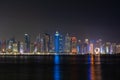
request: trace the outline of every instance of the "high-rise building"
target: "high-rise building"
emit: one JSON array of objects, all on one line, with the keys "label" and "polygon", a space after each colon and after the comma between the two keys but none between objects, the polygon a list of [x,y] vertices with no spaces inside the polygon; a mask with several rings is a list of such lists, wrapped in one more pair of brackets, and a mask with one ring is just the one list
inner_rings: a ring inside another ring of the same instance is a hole
[{"label": "high-rise building", "polygon": [[102,44],[100,47],[100,54],[105,54],[105,44]]},{"label": "high-rise building", "polygon": [[37,45],[36,44],[35,49],[37,49],[37,52],[41,52],[41,37],[42,37],[40,33],[39,34],[36,38],[36,41],[35,41]]},{"label": "high-rise building", "polygon": [[30,35],[26,34],[24,34],[25,44],[25,52],[29,53],[30,51]]},{"label": "high-rise building", "polygon": [[7,42],[7,46],[6,50],[9,54],[10,53],[13,51],[13,40],[8,40]]},{"label": "high-rise building", "polygon": [[111,54],[115,54],[116,52],[116,43],[112,43],[111,46]]},{"label": "high-rise building", "polygon": [[14,53],[18,53],[18,44],[17,43],[13,43],[12,47],[13,45],[12,52]]},{"label": "high-rise building", "polygon": [[18,48],[17,46],[18,49],[19,54],[20,52],[20,41],[18,41],[17,44]]},{"label": "high-rise building", "polygon": [[44,52],[47,53],[49,52],[50,42],[50,35],[46,33],[43,35],[44,44],[43,47],[44,45],[43,49],[44,47]]},{"label": "high-rise building", "polygon": [[6,40],[3,40],[2,43],[2,53],[5,53],[6,51]]},{"label": "high-rise building", "polygon": [[106,42],[105,47],[105,52],[106,54],[110,54],[111,44],[110,42]]},{"label": "high-rise building", "polygon": [[78,53],[77,52],[77,38],[75,37],[71,37],[71,52],[74,54]]},{"label": "high-rise building", "polygon": [[90,54],[94,54],[94,43],[91,41],[89,45],[89,52]]},{"label": "high-rise building", "polygon": [[20,53],[23,54],[24,52],[24,43],[22,42],[20,42]]},{"label": "high-rise building", "polygon": [[77,48],[77,52],[78,54],[82,54],[82,41],[80,40],[78,40]]},{"label": "high-rise building", "polygon": [[59,42],[59,52],[62,53],[64,52],[64,40],[63,35],[60,35]]},{"label": "high-rise building", "polygon": [[30,53],[34,53],[34,43],[30,43]]},{"label": "high-rise building", "polygon": [[54,40],[52,36],[50,36],[50,41],[49,48],[49,52],[52,53],[54,52]]},{"label": "high-rise building", "polygon": [[60,40],[59,42],[60,36],[60,35],[58,31],[56,31],[54,38],[54,47],[55,53],[59,53],[60,51],[59,52],[60,44]]},{"label": "high-rise building", "polygon": [[65,37],[65,41],[64,50],[65,53],[70,53],[71,43],[71,38],[68,33],[67,33]]},{"label": "high-rise building", "polygon": [[44,53],[44,40],[43,36],[41,36],[40,41],[40,52],[43,53]]},{"label": "high-rise building", "polygon": [[87,39],[86,38],[83,44],[83,52],[84,54],[88,54],[89,52],[89,47],[88,43],[89,45],[89,40]]},{"label": "high-rise building", "polygon": [[120,44],[117,44],[116,47],[116,54],[120,53]]}]

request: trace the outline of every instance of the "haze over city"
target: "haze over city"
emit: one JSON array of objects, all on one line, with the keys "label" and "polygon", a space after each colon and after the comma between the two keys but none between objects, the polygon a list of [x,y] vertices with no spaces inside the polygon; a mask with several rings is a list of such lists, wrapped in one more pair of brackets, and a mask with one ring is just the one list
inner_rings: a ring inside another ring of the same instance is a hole
[{"label": "haze over city", "polygon": [[119,29],[120,24],[119,21],[120,15],[119,6],[118,2],[109,0],[84,0],[77,2],[79,1],[70,1],[72,0],[66,1],[59,0],[55,1],[41,1],[37,0],[29,1],[25,1],[19,0],[21,1],[14,1],[6,0],[4,1],[0,1],[0,39],[7,39],[13,36],[14,36],[19,40],[23,40],[23,37],[24,33],[27,33],[31,35],[33,40],[34,40],[35,36],[39,34],[40,33],[47,33],[54,34],[56,30],[64,34],[69,33],[76,36],[80,39],[88,38],[93,39],[98,39],[100,38],[104,40],[102,41],[112,41],[119,42],[120,33]]}]

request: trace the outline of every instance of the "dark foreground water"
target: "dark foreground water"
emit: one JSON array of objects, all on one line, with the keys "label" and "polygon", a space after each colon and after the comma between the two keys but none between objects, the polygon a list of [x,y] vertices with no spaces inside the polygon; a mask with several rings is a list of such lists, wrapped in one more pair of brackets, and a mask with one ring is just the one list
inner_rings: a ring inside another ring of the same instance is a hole
[{"label": "dark foreground water", "polygon": [[64,55],[51,55],[49,56],[0,56],[0,80],[120,80],[120,55],[103,55],[99,56],[81,55],[75,55],[77,56],[69,55],[70,56]]}]

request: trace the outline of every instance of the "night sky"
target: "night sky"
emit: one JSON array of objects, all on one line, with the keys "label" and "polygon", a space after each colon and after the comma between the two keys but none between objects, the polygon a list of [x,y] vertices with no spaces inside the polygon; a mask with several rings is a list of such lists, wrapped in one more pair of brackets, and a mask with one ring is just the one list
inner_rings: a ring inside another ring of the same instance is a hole
[{"label": "night sky", "polygon": [[85,39],[83,38],[96,39],[101,38],[105,41],[113,41],[120,42],[120,9],[119,2],[118,2],[114,0],[113,1],[109,0],[79,0],[79,2],[74,0],[73,1],[69,0],[65,1],[66,0],[54,0],[56,1],[48,0],[50,1],[40,0],[36,1],[36,0],[31,1],[27,0],[28,1],[22,0],[14,0],[16,1],[8,0],[4,0],[4,2],[2,1],[0,1],[0,39],[7,39],[13,36],[15,36],[18,40],[22,40],[24,37],[24,33],[27,33],[31,35],[32,39],[33,40],[38,33],[42,33],[46,32],[52,34],[54,34],[57,29],[61,34],[63,34],[70,33],[72,37],[74,35],[78,37],[78,39]]}]

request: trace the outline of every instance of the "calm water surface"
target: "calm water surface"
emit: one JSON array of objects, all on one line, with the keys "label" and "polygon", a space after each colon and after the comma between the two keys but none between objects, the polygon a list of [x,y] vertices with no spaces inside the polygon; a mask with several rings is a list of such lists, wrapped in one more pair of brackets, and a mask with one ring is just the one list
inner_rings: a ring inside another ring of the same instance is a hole
[{"label": "calm water surface", "polygon": [[120,55],[104,55],[98,56],[82,55],[72,56],[74,55],[69,56],[65,55],[52,55],[48,56],[0,56],[0,80],[27,80],[31,79],[32,80],[120,80],[120,59]]}]

